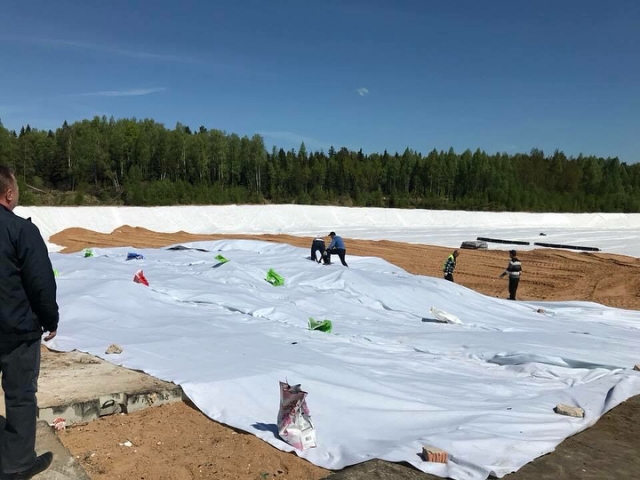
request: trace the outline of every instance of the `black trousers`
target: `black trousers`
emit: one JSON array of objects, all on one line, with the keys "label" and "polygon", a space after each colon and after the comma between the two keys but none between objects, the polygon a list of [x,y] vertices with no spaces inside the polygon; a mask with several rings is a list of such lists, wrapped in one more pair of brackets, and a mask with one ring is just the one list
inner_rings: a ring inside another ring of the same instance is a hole
[{"label": "black trousers", "polygon": [[448,273],[450,274],[445,274],[444,279],[449,281],[454,282],[454,278],[452,273]]},{"label": "black trousers", "polygon": [[315,240],[312,242],[311,253],[311,260],[315,261],[319,263],[320,263],[316,255],[316,252],[320,252],[320,254],[321,260],[324,255],[325,251],[325,242],[322,240]]},{"label": "black trousers", "polygon": [[334,254],[339,256],[341,262],[343,266],[348,267],[345,258],[346,253],[346,249],[342,249],[333,247],[335,248],[333,248],[329,250],[327,250],[327,255],[330,261],[330,255]]},{"label": "black trousers", "polygon": [[516,292],[518,287],[519,281],[519,277],[510,277],[509,280],[509,300],[516,300]]},{"label": "black trousers", "polygon": [[35,446],[37,411],[37,403],[36,398],[37,384],[40,368],[40,338],[33,340],[11,343],[0,343],[0,370],[2,374],[2,387],[4,391],[6,410],[6,422],[3,429],[0,433],[0,463],[3,473],[15,473],[24,471],[32,467],[36,459]]}]

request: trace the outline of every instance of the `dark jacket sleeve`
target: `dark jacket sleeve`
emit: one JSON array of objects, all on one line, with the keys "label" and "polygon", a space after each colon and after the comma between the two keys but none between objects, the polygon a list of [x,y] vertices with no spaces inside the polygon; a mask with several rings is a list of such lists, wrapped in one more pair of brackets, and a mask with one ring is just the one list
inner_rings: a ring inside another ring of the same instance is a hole
[{"label": "dark jacket sleeve", "polygon": [[23,286],[27,294],[31,308],[36,315],[43,329],[50,332],[58,330],[59,312],[56,299],[57,289],[55,278],[46,245],[37,227],[30,222],[26,222],[19,234],[17,245],[17,253]]}]

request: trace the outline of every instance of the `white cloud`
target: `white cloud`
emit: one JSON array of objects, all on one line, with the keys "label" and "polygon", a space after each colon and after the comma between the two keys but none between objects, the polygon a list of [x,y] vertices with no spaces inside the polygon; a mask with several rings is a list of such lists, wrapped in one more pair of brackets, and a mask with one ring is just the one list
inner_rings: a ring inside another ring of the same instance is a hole
[{"label": "white cloud", "polygon": [[167,89],[163,87],[158,88],[153,88],[133,89],[114,91],[103,91],[84,93],[72,95],[72,96],[83,97],[91,96],[108,97],[115,97],[138,96],[143,96],[161,92]]},{"label": "white cloud", "polygon": [[159,53],[154,53],[141,50],[134,50],[112,46],[79,41],[49,38],[15,38],[14,40],[26,41],[35,44],[52,47],[72,48],[96,52],[101,52],[121,56],[146,60],[151,60],[180,63],[202,63],[202,61],[192,57],[180,55],[174,55]]},{"label": "white cloud", "polygon": [[104,54],[134,59],[142,61],[187,64],[217,69],[224,71],[267,78],[274,78],[274,72],[253,69],[246,58],[240,57],[233,58],[227,62],[222,62],[217,59],[220,55],[216,55],[216,59],[213,59],[211,54],[206,57],[202,56],[191,56],[179,53],[175,54],[160,52],[154,52],[112,44],[104,44],[74,40],[55,38],[36,37],[9,35],[4,35],[0,30],[0,42],[25,43],[41,47],[82,52],[89,55]]},{"label": "white cloud", "polygon": [[361,96],[365,96],[369,94],[369,90],[367,88],[363,87],[356,89],[356,92]]}]

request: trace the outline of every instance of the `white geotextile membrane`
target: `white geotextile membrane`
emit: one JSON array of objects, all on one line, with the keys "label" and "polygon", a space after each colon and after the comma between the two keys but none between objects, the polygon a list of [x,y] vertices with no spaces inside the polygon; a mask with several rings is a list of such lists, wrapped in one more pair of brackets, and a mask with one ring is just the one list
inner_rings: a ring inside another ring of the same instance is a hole
[{"label": "white geotextile membrane", "polygon": [[[254,434],[283,451],[293,450],[277,437],[276,420],[279,402],[279,381],[302,384],[317,432],[318,448],[295,453],[321,467],[337,469],[374,458],[408,462],[426,472],[456,479],[483,479],[490,475],[503,476],[555,448],[563,439],[594,424],[601,415],[629,397],[640,394],[640,372],[631,371],[640,351],[640,312],[612,308],[589,302],[514,302],[487,296],[438,278],[413,275],[379,258],[347,256],[350,269],[335,263],[326,267],[309,260],[310,250],[265,242],[237,240],[184,244],[210,251],[120,248],[95,250],[93,258],[83,258],[82,253],[50,255],[58,276],[61,325],[51,348],[67,351],[77,349],[181,385],[187,395],[208,417]],[[423,462],[419,455],[423,445],[432,445],[450,452],[449,465]],[[578,406],[587,412],[583,419],[560,416],[552,408],[559,403]],[[333,321],[332,333],[308,330],[308,318]],[[438,323],[430,312],[431,307],[459,318],[462,324]],[[270,267],[285,278],[285,286],[275,287],[264,280]],[[104,355],[107,347],[114,343],[123,347],[122,355]],[[140,267],[151,287],[131,281]],[[141,253],[146,259],[126,261],[127,252]],[[220,253],[230,261],[220,266],[214,257]]]},{"label": "white geotextile membrane", "polygon": [[[80,227],[108,234],[122,225],[144,228],[160,232],[219,233],[224,234],[245,233],[249,234],[278,233],[304,236],[327,235],[332,230],[346,238],[399,241],[459,248],[462,242],[482,237],[531,242],[528,246],[516,245],[519,250],[537,249],[532,243],[540,242],[601,248],[603,252],[640,257],[640,214],[604,213],[571,214],[567,213],[480,212],[411,209],[353,208],[330,206],[287,205],[222,205],[216,206],[129,207],[18,207],[16,213],[24,217],[31,217],[47,241],[51,235],[71,227]],[[508,250],[514,246],[489,242],[489,249]],[[60,251],[59,246],[49,242],[50,251]]]}]

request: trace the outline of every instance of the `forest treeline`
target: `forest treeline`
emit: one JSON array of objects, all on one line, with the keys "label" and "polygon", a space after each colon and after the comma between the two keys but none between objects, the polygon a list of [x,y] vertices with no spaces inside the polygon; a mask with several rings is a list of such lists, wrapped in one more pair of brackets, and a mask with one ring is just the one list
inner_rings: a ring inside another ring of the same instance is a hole
[{"label": "forest treeline", "polygon": [[[95,118],[69,124],[65,122],[55,131],[39,130],[28,125],[18,132],[5,129],[0,122],[0,164],[8,164],[15,169],[21,183],[21,204],[84,204],[91,203],[141,205],[274,203],[325,204],[354,206],[511,211],[620,212],[640,212],[640,164],[625,164],[618,159],[589,156],[568,157],[560,150],[548,155],[536,148],[528,153],[509,154],[501,153],[489,154],[481,150],[458,152],[433,150],[425,155],[407,148],[403,153],[365,153],[347,150],[308,151],[303,143],[298,150],[266,149],[261,135],[249,137],[201,127],[196,132],[179,122],[172,130],[152,120]],[[68,192],[64,195],[51,196],[50,192]]]}]

